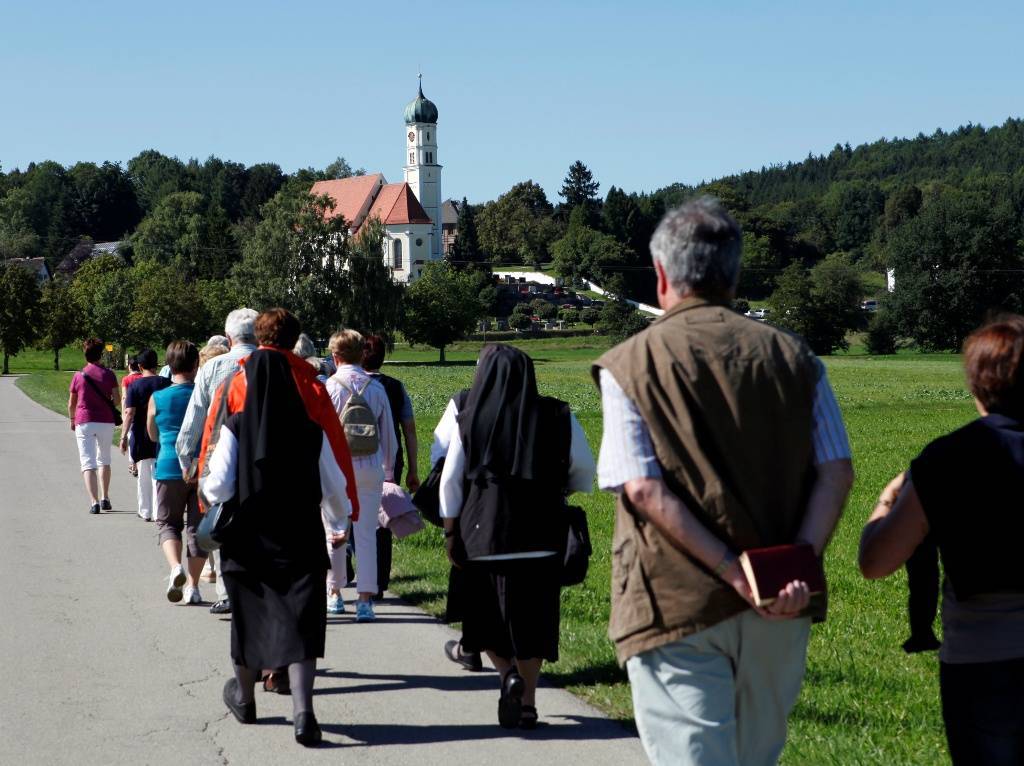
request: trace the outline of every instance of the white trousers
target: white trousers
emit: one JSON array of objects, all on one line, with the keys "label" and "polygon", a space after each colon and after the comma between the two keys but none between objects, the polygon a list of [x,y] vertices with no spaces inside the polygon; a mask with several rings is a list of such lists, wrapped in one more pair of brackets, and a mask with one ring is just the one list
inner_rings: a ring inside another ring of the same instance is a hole
[{"label": "white trousers", "polygon": [[[355,549],[358,592],[376,594],[378,590],[377,565],[377,550],[376,531],[378,527],[378,513],[381,503],[384,474],[381,466],[360,466],[356,460],[354,468],[360,511],[358,520],[353,523],[353,540]],[[330,551],[332,569],[328,576],[330,585],[337,588],[346,581],[345,562],[345,545]]]},{"label": "white trousers", "polygon": [[95,470],[101,466],[109,466],[111,462],[111,451],[114,428],[113,423],[98,423],[91,422],[78,424],[75,429],[80,459],[80,465],[83,472],[91,470]]},{"label": "white trousers", "polygon": [[137,495],[138,501],[138,515],[147,520],[155,519],[156,514],[155,499],[155,482],[153,475],[155,460],[154,458],[140,460],[136,464],[138,475]]}]

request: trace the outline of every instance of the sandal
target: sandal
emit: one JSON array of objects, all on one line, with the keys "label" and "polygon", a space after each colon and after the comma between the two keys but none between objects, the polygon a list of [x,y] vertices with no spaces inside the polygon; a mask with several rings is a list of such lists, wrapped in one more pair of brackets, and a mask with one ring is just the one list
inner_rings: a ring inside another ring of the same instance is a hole
[{"label": "sandal", "polygon": [[500,727],[509,729],[516,728],[520,725],[523,712],[522,698],[525,688],[524,680],[514,667],[502,678],[501,693],[498,708],[498,718]]},{"label": "sandal", "polygon": [[536,728],[538,724],[538,714],[535,706],[527,705],[522,705],[522,712],[519,724],[519,728],[524,729],[531,730]]},{"label": "sandal", "polygon": [[264,691],[284,695],[291,695],[289,678],[286,672],[269,672],[262,678]]}]

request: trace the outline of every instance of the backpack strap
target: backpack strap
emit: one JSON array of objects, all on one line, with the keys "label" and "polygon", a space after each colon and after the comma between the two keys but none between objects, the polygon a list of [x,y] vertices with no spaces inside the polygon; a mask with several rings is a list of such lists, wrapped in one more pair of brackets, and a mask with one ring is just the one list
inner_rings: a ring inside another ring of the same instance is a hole
[{"label": "backpack strap", "polygon": [[368,376],[366,381],[362,388],[356,391],[359,396],[362,396],[373,381],[373,379]]}]

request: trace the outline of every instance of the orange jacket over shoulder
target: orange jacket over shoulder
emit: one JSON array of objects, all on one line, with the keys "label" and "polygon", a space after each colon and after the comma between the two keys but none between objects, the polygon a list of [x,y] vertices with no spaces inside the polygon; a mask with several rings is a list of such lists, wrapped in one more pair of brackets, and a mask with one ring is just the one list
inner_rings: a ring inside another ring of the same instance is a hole
[{"label": "orange jacket over shoulder", "polygon": [[[259,347],[264,350],[271,350],[286,355],[296,386],[310,419],[321,427],[328,440],[336,460],[345,477],[347,485],[346,493],[352,506],[351,519],[358,520],[359,508],[356,484],[350,451],[336,411],[324,385],[317,377],[312,367],[290,351],[271,347]],[[240,412],[244,407],[247,387],[244,367],[247,357],[239,361],[239,369],[219,386],[212,399],[208,413],[217,412],[225,395],[229,414]],[[216,418],[207,416],[204,428],[197,475],[202,476]]]}]

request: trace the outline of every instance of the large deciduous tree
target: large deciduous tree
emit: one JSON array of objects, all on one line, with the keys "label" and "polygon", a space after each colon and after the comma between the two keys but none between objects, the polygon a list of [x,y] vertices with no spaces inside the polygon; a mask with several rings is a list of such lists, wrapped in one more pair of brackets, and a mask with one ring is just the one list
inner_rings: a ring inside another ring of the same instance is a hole
[{"label": "large deciduous tree", "polygon": [[604,234],[587,225],[586,211],[581,207],[577,207],[571,214],[568,227],[564,236],[552,244],[553,264],[556,273],[568,279],[590,279],[600,282],[615,270],[620,270],[632,260],[632,253],[616,238],[609,234]]},{"label": "large deciduous tree", "polygon": [[79,162],[67,171],[73,183],[78,214],[82,229],[75,234],[85,235],[97,242],[120,240],[138,225],[142,215],[137,199],[135,189],[127,173],[118,164],[106,162],[99,166],[88,162]]},{"label": "large deciduous tree", "polygon": [[495,263],[524,263],[537,266],[548,259],[549,244],[559,237],[559,225],[552,220],[553,207],[540,186],[531,181],[515,184],[507,193],[477,211],[476,222],[480,246],[485,256]]},{"label": "large deciduous tree", "polygon": [[798,263],[790,264],[778,278],[776,288],[768,300],[772,323],[801,335],[816,354],[827,355],[836,350],[848,348],[847,333],[861,326],[862,319],[859,307],[863,290],[859,271],[851,265],[846,255],[837,253],[829,256],[810,270]]},{"label": "large deciduous tree", "polygon": [[150,261],[143,261],[134,266],[129,277],[133,286],[133,304],[128,320],[131,336],[139,341],[162,348],[173,339],[200,339],[209,326],[204,304],[193,283],[183,281],[179,272],[173,266]]},{"label": "large deciduous tree", "polygon": [[143,212],[148,215],[163,198],[172,193],[189,190],[188,173],[184,164],[175,157],[168,157],[155,150],[150,149],[142,152],[128,162],[127,170],[136,191],[136,195]]},{"label": "large deciduous tree", "polygon": [[38,341],[39,347],[53,352],[54,370],[60,370],[60,351],[82,334],[82,312],[71,292],[69,279],[58,277],[44,284],[39,305],[39,334]]},{"label": "large deciduous tree", "polygon": [[286,187],[262,208],[262,220],[243,237],[242,258],[232,272],[237,291],[245,304],[257,309],[282,306],[297,314],[306,330],[313,338],[325,338],[344,321],[344,307],[339,297],[348,290],[347,264],[349,255],[348,224],[341,216],[326,217],[333,208],[333,202],[327,197],[315,198],[302,190]]},{"label": "large deciduous tree", "polygon": [[896,287],[886,307],[893,313],[901,335],[911,338],[926,349],[958,350],[969,333],[995,311],[1024,311],[1024,244],[1021,240],[1019,215],[998,185],[988,190],[960,190],[938,188],[924,200],[919,212],[888,233],[884,259],[895,272]]},{"label": "large deciduous tree", "polygon": [[190,280],[199,278],[220,279],[226,276],[237,259],[237,247],[231,234],[230,223],[222,209],[215,206],[208,210],[199,192],[174,192],[164,197],[142,222],[130,240],[133,256],[136,261],[149,261],[174,266],[183,278]]},{"label": "large deciduous tree", "polygon": [[33,272],[17,264],[9,263],[0,263],[0,346],[3,352],[3,374],[9,374],[9,357],[17,354],[34,340],[37,334],[40,292],[36,276]]},{"label": "large deciduous tree", "polygon": [[132,332],[129,319],[133,311],[135,290],[133,272],[119,256],[102,255],[85,262],[77,271],[70,287],[71,295],[81,312],[83,333],[111,343],[118,343],[124,346],[130,345],[139,340]]},{"label": "large deciduous tree", "polygon": [[403,333],[411,345],[424,344],[439,349],[439,362],[445,363],[445,348],[471,331],[475,323],[484,313],[478,294],[478,282],[471,273],[457,271],[445,262],[428,263],[421,275],[406,291]]},{"label": "large deciduous tree", "polygon": [[355,328],[365,334],[381,335],[389,348],[393,347],[394,336],[401,322],[404,287],[394,281],[392,270],[386,263],[383,256],[386,231],[384,226],[376,217],[362,225],[354,241],[350,242],[347,279],[344,293],[337,296],[342,308],[342,322],[344,326]]}]

